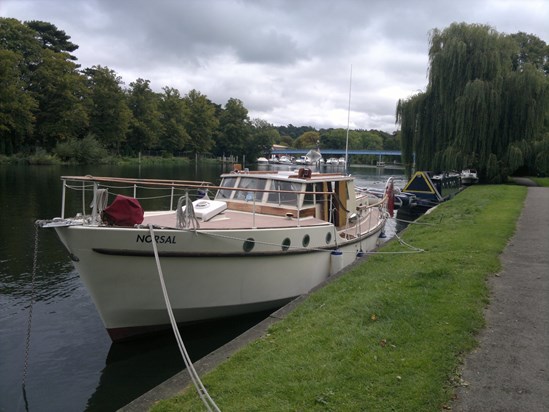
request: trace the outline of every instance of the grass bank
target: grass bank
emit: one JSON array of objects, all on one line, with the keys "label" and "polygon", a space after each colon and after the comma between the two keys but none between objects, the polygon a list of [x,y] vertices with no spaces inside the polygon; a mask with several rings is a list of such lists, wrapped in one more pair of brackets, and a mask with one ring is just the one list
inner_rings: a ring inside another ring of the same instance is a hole
[{"label": "grass bank", "polygon": [[534,177],[530,178],[537,184],[540,186],[545,187],[549,187],[549,177],[544,178],[536,177]]},{"label": "grass bank", "polygon": [[[411,254],[398,253],[408,249],[396,241],[390,242],[376,254],[344,276],[313,294],[284,320],[272,326],[266,336],[243,349],[203,379],[208,391],[222,411],[360,411],[439,411],[450,402],[455,385],[459,384],[459,368],[462,355],[475,347],[475,334],[484,324],[482,311],[488,300],[486,277],[500,270],[499,256],[513,232],[526,194],[524,186],[473,186],[422,218],[402,234],[402,240],[426,252]],[[193,387],[179,396],[159,403],[153,408],[154,412],[204,410]]]}]

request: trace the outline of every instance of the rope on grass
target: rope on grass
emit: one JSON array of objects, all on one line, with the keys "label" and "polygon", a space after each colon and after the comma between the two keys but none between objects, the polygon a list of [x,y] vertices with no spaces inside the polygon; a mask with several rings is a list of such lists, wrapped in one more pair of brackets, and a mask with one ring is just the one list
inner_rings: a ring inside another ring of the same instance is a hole
[{"label": "rope on grass", "polygon": [[158,272],[163,294],[171,324],[178,346],[192,381],[202,401],[209,412],[213,411],[220,412],[220,410],[214,401],[210,396],[199,377],[189,356],[183,341],[179,332],[167,291],[160,263],[154,232],[153,225],[149,225],[149,229]]},{"label": "rope on grass", "polygon": [[437,226],[437,224],[433,223],[426,222],[422,222],[412,221],[408,220],[400,219],[393,217],[392,219],[396,220],[394,221],[403,222],[409,224],[421,225],[432,226]]}]

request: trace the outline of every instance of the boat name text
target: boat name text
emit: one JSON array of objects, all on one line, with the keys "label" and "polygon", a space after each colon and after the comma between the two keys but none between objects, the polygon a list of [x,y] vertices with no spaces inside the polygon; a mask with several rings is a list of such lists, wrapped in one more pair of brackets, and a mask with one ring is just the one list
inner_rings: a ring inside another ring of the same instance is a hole
[{"label": "boat name text", "polygon": [[[170,236],[168,235],[155,235],[155,242],[159,244],[175,244],[176,242],[175,235]],[[136,243],[151,243],[152,239],[151,235],[137,235]]]}]

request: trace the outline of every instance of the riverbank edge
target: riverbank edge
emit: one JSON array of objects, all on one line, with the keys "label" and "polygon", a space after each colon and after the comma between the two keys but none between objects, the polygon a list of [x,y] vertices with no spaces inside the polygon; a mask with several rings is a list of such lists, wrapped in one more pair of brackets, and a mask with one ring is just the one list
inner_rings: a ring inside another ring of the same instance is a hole
[{"label": "riverbank edge", "polygon": [[[368,258],[364,258],[359,260],[306,295],[303,295],[275,313],[255,327],[216,351],[195,363],[198,373],[202,375],[214,369],[242,347],[262,337],[268,328],[275,323],[283,319],[297,307],[303,300],[307,299],[310,294],[332,282],[346,273],[352,270],[358,265],[362,265]],[[186,371],[183,371],[119,410],[126,411],[138,411],[147,410],[160,400],[172,397],[176,394],[180,393],[190,382]],[[387,242],[383,245],[386,245],[391,242]]]}]

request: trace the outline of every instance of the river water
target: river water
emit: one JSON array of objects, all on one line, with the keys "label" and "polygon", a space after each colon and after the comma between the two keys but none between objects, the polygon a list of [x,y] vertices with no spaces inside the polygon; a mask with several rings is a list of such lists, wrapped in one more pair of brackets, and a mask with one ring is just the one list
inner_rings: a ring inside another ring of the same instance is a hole
[{"label": "river water", "polygon": [[[35,277],[33,282],[33,261],[36,237],[35,220],[60,216],[62,187],[60,175],[83,175],[202,180],[218,183],[223,165],[193,163],[188,166],[6,166],[0,164],[0,411],[96,411],[107,412],[116,410],[183,369],[184,365],[172,334],[168,333],[133,342],[112,344],[88,294],[54,232],[50,230],[39,230]],[[240,334],[269,315],[258,314],[226,321],[210,323],[181,329],[181,333],[192,359],[197,360]],[[348,171],[356,177],[357,185],[383,187],[389,173],[399,179],[397,186],[403,187],[404,178],[402,170],[350,167]],[[394,233],[395,227],[392,221],[387,234]],[[29,335],[29,313],[32,317]],[[31,312],[31,296],[34,300]]]}]

